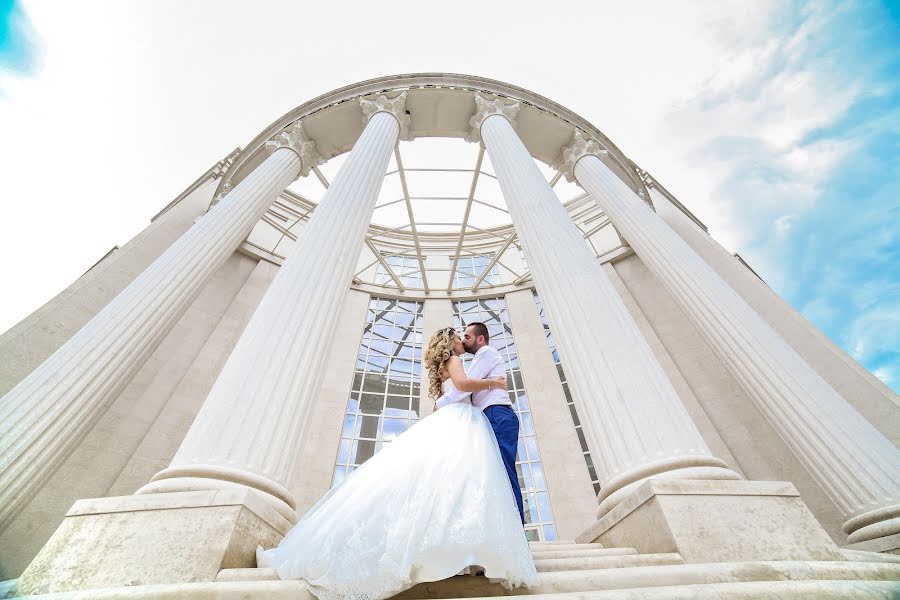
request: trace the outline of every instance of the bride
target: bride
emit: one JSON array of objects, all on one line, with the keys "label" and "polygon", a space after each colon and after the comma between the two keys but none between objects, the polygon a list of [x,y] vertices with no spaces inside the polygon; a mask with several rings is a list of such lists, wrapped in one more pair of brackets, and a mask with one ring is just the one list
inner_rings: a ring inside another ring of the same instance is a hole
[{"label": "bride", "polygon": [[[419,583],[446,579],[474,566],[507,588],[537,585],[537,576],[516,504],[494,435],[487,418],[468,401],[449,404],[410,428],[325,494],[272,550],[257,549],[257,567],[277,569],[281,578],[306,580],[311,591],[321,600],[377,600],[390,597]],[[462,341],[453,328],[445,328],[432,336],[423,360],[429,374],[429,395],[435,399],[454,387],[467,392],[506,386],[505,379],[480,380],[468,379],[454,363],[452,379],[447,367],[463,353]]]}]

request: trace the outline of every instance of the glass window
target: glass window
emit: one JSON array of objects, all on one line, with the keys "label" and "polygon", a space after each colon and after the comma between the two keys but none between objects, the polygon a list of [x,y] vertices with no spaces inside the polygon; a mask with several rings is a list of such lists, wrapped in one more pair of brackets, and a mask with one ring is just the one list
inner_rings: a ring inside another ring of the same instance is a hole
[{"label": "glass window", "polygon": [[[517,348],[513,337],[505,298],[498,298],[453,302],[455,327],[461,331],[467,323],[482,322],[487,326],[490,336],[490,345],[498,349],[507,363],[509,393],[520,422],[519,441],[516,462],[516,468],[525,505],[526,537],[532,541],[557,539],[537,441],[535,434],[524,380],[519,364]],[[466,354],[463,358],[466,365],[472,358]]]},{"label": "glass window", "polygon": [[[454,287],[461,288],[471,288],[486,270],[493,257],[490,255],[476,255],[472,256],[460,256],[456,272],[454,276]],[[482,281],[482,285],[492,285],[500,282],[500,278],[499,267],[495,264],[485,276]]]},{"label": "glass window", "polygon": [[601,486],[594,468],[592,460],[577,412],[567,381],[555,342],[551,333],[547,317],[539,295],[535,290],[534,297],[547,339],[557,370],[558,374],[576,431],[593,486],[595,493],[599,494]]},{"label": "glass window", "polygon": [[376,453],[387,443],[418,421],[422,343],[422,303],[373,298],[370,302],[365,325],[360,345],[333,478],[334,485]]},{"label": "glass window", "polygon": [[[417,256],[395,255],[384,255],[383,258],[400,281],[405,288],[423,289],[423,280]],[[388,273],[380,261],[377,263],[374,283],[382,285],[396,285],[393,279]],[[409,312],[406,316],[412,316]]]}]

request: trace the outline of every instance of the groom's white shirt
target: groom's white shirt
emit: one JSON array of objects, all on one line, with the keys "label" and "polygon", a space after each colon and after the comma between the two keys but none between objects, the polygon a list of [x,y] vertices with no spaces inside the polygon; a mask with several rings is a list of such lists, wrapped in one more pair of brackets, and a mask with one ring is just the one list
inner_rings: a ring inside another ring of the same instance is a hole
[{"label": "groom's white shirt", "polygon": [[[501,377],[506,377],[506,369],[504,360],[496,348],[486,345],[477,351],[466,373],[470,379],[483,379]],[[497,405],[512,405],[507,391],[502,389],[490,389],[472,393],[472,404],[481,411],[490,406]],[[436,403],[436,407],[440,408],[449,404],[465,400],[469,393],[454,389],[448,393],[441,396]]]}]

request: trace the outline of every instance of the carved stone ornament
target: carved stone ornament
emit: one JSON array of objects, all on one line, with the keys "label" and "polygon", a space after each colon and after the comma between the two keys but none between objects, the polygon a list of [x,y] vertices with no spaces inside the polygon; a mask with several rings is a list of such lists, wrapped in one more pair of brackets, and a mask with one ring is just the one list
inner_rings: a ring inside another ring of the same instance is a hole
[{"label": "carved stone ornament", "polygon": [[389,98],[383,94],[376,96],[360,99],[360,104],[363,114],[363,125],[365,126],[373,115],[379,112],[387,112],[394,116],[398,121],[400,128],[399,139],[405,141],[410,141],[413,139],[409,132],[409,128],[411,120],[409,115],[406,111],[405,105],[408,93],[404,91],[394,98]]},{"label": "carved stone ornament", "polygon": [[635,166],[635,169],[640,179],[643,183],[648,189],[656,186],[654,178],[646,171],[640,168]]},{"label": "carved stone ornament", "polygon": [[271,153],[280,148],[287,148],[296,153],[302,162],[300,176],[307,176],[312,168],[324,163],[316,148],[315,142],[306,135],[300,120],[287,129],[279,133],[272,139],[266,142],[265,148]]},{"label": "carved stone ornament", "polygon": [[475,105],[475,113],[470,119],[469,124],[471,129],[465,140],[472,142],[481,142],[481,125],[487,117],[498,114],[507,118],[514,129],[516,125],[515,119],[520,108],[520,103],[515,100],[496,97],[486,97],[479,93],[474,93]]},{"label": "carved stone ornament", "polygon": [[211,203],[211,207],[215,205],[231,191],[233,186],[230,180],[226,180],[222,185],[220,192],[215,196]]},{"label": "carved stone ornament", "polygon": [[561,149],[562,157],[553,167],[565,175],[567,181],[574,182],[575,180],[574,168],[579,159],[588,155],[594,155],[600,157],[609,153],[596,141],[588,137],[579,129],[575,128],[572,139],[569,145],[565,146]]},{"label": "carved stone ornament", "polygon": [[648,195],[649,190],[652,188],[657,187],[654,178],[646,171],[634,165],[634,169],[643,185],[637,192],[639,197],[655,210],[651,200]]}]

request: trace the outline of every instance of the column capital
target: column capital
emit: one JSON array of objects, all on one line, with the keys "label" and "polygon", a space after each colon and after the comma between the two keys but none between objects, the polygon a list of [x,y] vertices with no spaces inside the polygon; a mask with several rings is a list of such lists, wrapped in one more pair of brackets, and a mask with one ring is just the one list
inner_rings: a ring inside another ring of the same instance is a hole
[{"label": "column capital", "polygon": [[411,119],[406,110],[405,104],[407,97],[407,92],[403,91],[397,97],[389,98],[384,94],[359,99],[363,115],[363,126],[365,126],[373,115],[379,112],[387,112],[396,118],[400,128],[399,139],[405,141],[410,141],[413,139],[409,132],[409,128]]},{"label": "column capital", "polygon": [[301,121],[297,121],[287,129],[277,134],[270,140],[266,142],[265,147],[270,154],[280,148],[285,148],[294,152],[301,160],[300,176],[307,176],[312,168],[324,162],[316,149],[315,142],[309,138],[305,132]]},{"label": "column capital", "polygon": [[553,166],[565,176],[567,181],[574,182],[576,178],[574,172],[576,163],[585,156],[592,155],[599,157],[608,154],[608,151],[598,142],[584,134],[581,130],[574,128],[572,139],[569,144],[561,149],[562,158]]},{"label": "column capital", "polygon": [[500,115],[505,117],[515,129],[516,123],[515,119],[520,108],[520,103],[515,100],[502,98],[490,95],[483,95],[479,93],[474,93],[475,107],[475,111],[469,122],[471,129],[465,140],[471,142],[481,142],[481,125],[487,117],[494,115]]}]

